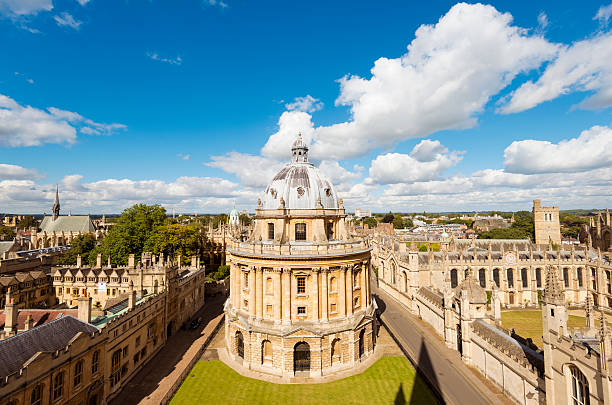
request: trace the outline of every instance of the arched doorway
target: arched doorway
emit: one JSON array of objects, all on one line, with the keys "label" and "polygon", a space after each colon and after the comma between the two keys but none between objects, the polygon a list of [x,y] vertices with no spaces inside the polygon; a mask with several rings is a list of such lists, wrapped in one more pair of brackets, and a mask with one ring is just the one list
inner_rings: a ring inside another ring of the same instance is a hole
[{"label": "arched doorway", "polygon": [[359,334],[359,344],[358,342],[359,348],[359,358],[360,358],[364,355],[365,347],[365,331],[366,330],[362,329]]},{"label": "arched doorway", "polygon": [[310,348],[307,342],[298,342],[294,347],[294,374],[309,375],[310,367]]},{"label": "arched doorway", "polygon": [[242,333],[239,331],[237,331],[235,336],[236,342],[236,350],[237,354],[240,359],[244,359],[244,341]]}]

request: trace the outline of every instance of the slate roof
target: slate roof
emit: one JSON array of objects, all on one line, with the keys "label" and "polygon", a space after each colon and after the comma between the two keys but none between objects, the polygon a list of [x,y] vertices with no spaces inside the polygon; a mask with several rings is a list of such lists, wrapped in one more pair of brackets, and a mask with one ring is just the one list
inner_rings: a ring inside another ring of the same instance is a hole
[{"label": "slate roof", "polygon": [[440,308],[443,308],[443,296],[437,292],[433,291],[427,287],[421,287],[418,291],[419,294],[435,305]]},{"label": "slate roof", "polygon": [[[67,315],[78,316],[78,310],[63,309],[59,310],[43,310],[30,309],[26,310],[19,310],[18,315],[17,330],[25,330],[25,322],[28,315],[32,315],[33,326],[37,327],[49,322],[60,318]],[[0,314],[0,329],[3,329],[5,325],[5,314],[3,310]]]},{"label": "slate roof", "polygon": [[72,338],[79,332],[90,333],[100,330],[94,326],[79,320],[71,316],[65,316],[41,326],[0,341],[0,377],[4,377],[19,371],[25,362],[38,352],[53,352],[65,348]]},{"label": "slate roof", "polygon": [[85,232],[94,232],[95,228],[88,214],[87,216],[60,216],[54,221],[52,216],[45,216],[40,226],[41,232],[53,233],[54,232],[59,233],[63,232],[67,233],[74,232],[72,233]]},{"label": "slate roof", "polygon": [[15,243],[14,241],[0,241],[0,256],[11,249]]}]

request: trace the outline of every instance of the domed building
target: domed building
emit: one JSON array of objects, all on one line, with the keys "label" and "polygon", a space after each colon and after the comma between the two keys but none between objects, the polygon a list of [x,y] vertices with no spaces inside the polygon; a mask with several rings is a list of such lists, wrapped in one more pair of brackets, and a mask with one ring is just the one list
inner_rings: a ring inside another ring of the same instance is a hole
[{"label": "domed building", "polygon": [[308,147],[299,136],[292,146],[292,160],[272,180],[257,203],[254,229],[246,242],[231,241],[227,249],[227,262],[231,268],[230,297],[225,306],[225,326],[227,350],[231,359],[248,369],[285,378],[297,376],[308,377],[319,377],[350,369],[372,353],[375,345],[375,310],[369,285],[371,247],[366,239],[354,239],[348,235],[345,223],[345,210],[330,180],[308,161]]}]

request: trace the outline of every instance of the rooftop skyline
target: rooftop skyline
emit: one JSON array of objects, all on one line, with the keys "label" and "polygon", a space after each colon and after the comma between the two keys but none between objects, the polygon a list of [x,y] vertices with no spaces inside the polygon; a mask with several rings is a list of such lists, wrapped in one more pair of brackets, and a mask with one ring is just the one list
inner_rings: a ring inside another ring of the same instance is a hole
[{"label": "rooftop skyline", "polygon": [[58,183],[62,213],[116,213],[137,202],[160,203],[170,212],[227,213],[234,206],[251,211],[274,174],[290,161],[290,146],[299,132],[310,147],[309,159],[330,178],[348,210],[363,208],[409,212],[531,209],[533,198],[562,209],[606,207],[612,194],[612,134],[610,108],[612,101],[612,3],[592,1],[536,5],[532,2],[496,2],[470,5],[445,2],[417,6],[399,2],[269,2],[265,4],[230,0],[187,0],[179,2],[105,0],[0,0],[0,37],[4,42],[0,76],[0,212],[50,213]]}]

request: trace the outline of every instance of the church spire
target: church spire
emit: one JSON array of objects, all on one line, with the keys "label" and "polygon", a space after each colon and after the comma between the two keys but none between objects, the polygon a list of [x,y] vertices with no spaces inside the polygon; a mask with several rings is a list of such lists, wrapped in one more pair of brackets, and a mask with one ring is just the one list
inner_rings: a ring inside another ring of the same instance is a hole
[{"label": "church spire", "polygon": [[56,185],[56,194],[54,203],[52,208],[53,216],[53,220],[56,220],[59,216],[60,211],[60,207],[58,191],[58,185]]},{"label": "church spire", "polygon": [[559,281],[557,272],[554,267],[549,265],[547,268],[545,286],[543,295],[542,299],[543,303],[547,304],[560,305],[564,305],[564,301],[563,294],[559,285]]}]

